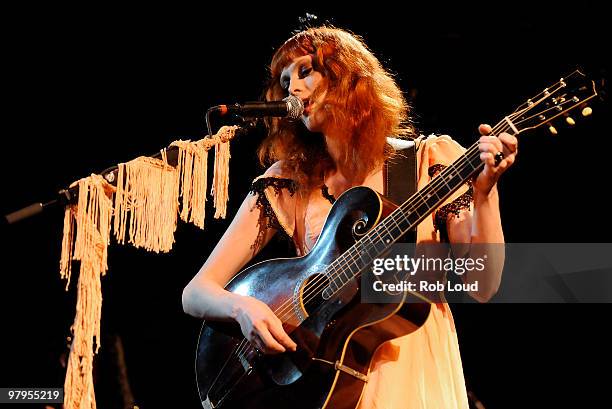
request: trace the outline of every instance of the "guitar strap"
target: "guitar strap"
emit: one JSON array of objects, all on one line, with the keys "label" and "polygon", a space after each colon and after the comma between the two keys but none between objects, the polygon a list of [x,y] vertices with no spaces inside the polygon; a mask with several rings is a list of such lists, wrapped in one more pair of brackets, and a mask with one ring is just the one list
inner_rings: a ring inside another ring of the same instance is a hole
[{"label": "guitar strap", "polygon": [[[395,204],[400,205],[403,203],[417,191],[417,153],[416,144],[412,141],[389,138],[388,141],[396,150],[396,155],[386,161],[383,168],[384,188],[384,195]],[[399,311],[392,317],[379,324],[381,331],[387,326],[396,330],[389,330],[392,332],[397,330],[397,328],[405,328],[405,324],[406,320],[413,322],[415,315],[415,311],[419,310],[422,315],[420,317],[424,321],[428,318],[429,307],[415,309],[415,303],[405,302]],[[403,236],[398,242],[401,243],[416,243],[416,227]],[[399,330],[396,334],[397,337],[406,335]],[[427,304],[416,304],[424,306]]]},{"label": "guitar strap", "polygon": [[[384,195],[395,204],[399,205],[404,202],[417,191],[417,174],[416,151],[416,144],[412,141],[388,138],[388,142],[396,149],[396,154],[391,158],[385,162],[383,174],[384,180]],[[416,243],[416,230],[412,230],[404,235],[400,242],[409,243]]]}]

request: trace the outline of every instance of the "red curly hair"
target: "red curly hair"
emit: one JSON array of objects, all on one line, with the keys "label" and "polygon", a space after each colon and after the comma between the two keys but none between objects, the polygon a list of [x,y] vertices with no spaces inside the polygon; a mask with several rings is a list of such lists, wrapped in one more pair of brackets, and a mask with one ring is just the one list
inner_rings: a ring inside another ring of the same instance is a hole
[{"label": "red curly hair", "polygon": [[283,160],[283,167],[297,183],[298,189],[304,192],[322,184],[325,173],[330,170],[338,170],[345,176],[351,176],[354,183],[360,183],[379,165],[393,154],[393,150],[386,140],[386,136],[407,137],[414,135],[408,120],[408,105],[395,81],[358,36],[338,28],[323,26],[302,31],[289,39],[274,54],[269,68],[270,78],[265,94],[266,101],[279,100],[287,96],[287,92],[280,84],[281,71],[297,57],[312,55],[313,68],[323,75],[322,85],[317,88],[310,99],[315,99],[327,90],[322,106],[326,109],[331,126],[343,139],[337,144],[345,149],[335,164],[328,152],[323,135],[310,133],[301,122],[282,118],[267,119],[268,135],[258,149],[259,160],[264,167],[278,160]]}]

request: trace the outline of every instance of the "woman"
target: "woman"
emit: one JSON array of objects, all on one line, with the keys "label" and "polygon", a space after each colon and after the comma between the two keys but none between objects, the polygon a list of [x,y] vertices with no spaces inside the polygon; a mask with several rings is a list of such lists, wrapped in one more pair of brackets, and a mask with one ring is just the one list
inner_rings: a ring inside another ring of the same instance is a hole
[{"label": "woman", "polygon": [[[305,109],[300,122],[274,118],[268,122],[269,134],[259,150],[261,163],[274,163],[253,182],[251,193],[245,199],[231,224],[201,269],[184,290],[183,307],[188,314],[209,320],[236,320],[248,340],[264,353],[281,353],[297,346],[285,332],[280,321],[267,305],[254,298],[230,293],[223,287],[279,231],[292,240],[299,255],[307,254],[313,247],[334,199],[352,186],[363,185],[383,193],[383,163],[394,153],[388,135],[412,135],[407,123],[408,107],[396,83],[358,37],[340,29],[320,27],[300,32],[285,42],[274,55],[270,66],[271,80],[266,92],[266,100],[279,100],[291,93],[304,101]],[[447,304],[437,304],[423,327],[411,335],[395,339],[382,345],[373,358],[369,380],[361,399],[360,408],[418,407],[464,408],[468,406],[457,340],[452,317]],[[417,233],[418,243],[439,241],[441,234],[452,243],[503,243],[496,183],[499,177],[514,161],[517,150],[517,139],[510,135],[488,136],[491,127],[481,124],[480,155],[485,167],[474,179],[469,193],[464,189],[455,194],[446,205],[420,224]],[[464,149],[448,137],[418,138],[418,188],[425,186],[440,168],[451,163]],[[483,271],[474,271],[463,277],[466,282],[479,281],[479,290],[470,295],[484,303],[493,296],[499,286],[504,254],[498,254]]]}]

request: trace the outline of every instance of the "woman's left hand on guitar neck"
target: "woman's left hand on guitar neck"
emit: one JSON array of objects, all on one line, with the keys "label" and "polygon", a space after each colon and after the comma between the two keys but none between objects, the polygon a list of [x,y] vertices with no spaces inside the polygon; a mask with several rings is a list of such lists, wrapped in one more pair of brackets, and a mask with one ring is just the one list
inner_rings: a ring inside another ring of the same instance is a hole
[{"label": "woman's left hand on guitar neck", "polygon": [[480,158],[484,164],[484,168],[473,181],[474,195],[475,200],[488,197],[499,178],[515,161],[518,147],[518,141],[516,137],[507,133],[502,133],[497,136],[490,135],[492,128],[488,125],[479,125],[479,131],[481,135],[479,142]]}]

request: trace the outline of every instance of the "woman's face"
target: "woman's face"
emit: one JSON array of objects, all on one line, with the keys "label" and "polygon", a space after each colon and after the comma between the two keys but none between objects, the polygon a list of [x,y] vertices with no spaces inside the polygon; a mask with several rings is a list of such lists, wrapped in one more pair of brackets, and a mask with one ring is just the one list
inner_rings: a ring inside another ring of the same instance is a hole
[{"label": "woman's face", "polygon": [[315,89],[322,83],[323,77],[321,73],[313,69],[311,54],[293,59],[289,65],[283,69],[280,79],[280,83],[282,88],[288,91],[288,93],[301,99],[304,103],[305,108],[301,119],[307,129],[313,132],[323,132],[323,126],[325,119],[325,111],[322,106],[325,93],[323,92],[316,101],[311,100],[310,98]]}]

